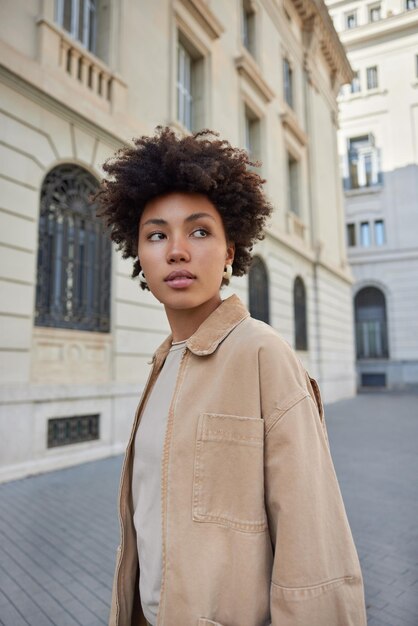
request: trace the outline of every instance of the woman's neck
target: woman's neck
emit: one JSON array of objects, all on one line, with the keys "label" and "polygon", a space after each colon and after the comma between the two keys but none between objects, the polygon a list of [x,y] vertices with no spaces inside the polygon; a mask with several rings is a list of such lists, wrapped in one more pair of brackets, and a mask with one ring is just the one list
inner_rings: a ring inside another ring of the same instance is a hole
[{"label": "woman's neck", "polygon": [[197,307],[189,309],[175,309],[165,306],[165,310],[172,334],[172,341],[175,342],[182,341],[189,338],[205,320],[219,305],[222,301],[219,295],[217,298],[208,301]]}]

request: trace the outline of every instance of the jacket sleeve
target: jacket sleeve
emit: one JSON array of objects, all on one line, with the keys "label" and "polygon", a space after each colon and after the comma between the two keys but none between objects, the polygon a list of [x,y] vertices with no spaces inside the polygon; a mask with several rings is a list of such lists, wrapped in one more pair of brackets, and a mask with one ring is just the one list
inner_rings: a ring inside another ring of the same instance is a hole
[{"label": "jacket sleeve", "polygon": [[366,619],[363,584],[360,566],[344,507],[329,449],[320,394],[315,381],[307,376],[306,385],[297,392],[283,408],[276,408],[266,420],[265,459],[265,494],[270,533],[274,552],[270,597],[272,626],[366,626]]}]

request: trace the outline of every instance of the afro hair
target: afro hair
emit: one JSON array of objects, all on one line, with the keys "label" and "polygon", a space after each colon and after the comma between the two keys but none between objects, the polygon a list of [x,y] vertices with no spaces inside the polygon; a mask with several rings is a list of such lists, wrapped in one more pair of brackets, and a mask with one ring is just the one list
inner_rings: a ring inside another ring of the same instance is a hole
[{"label": "afro hair", "polygon": [[272,207],[263,192],[262,185],[266,182],[253,168],[259,164],[251,162],[246,151],[232,147],[228,141],[217,139],[218,133],[207,129],[179,138],[170,127],[157,126],[154,136],[143,136],[133,140],[133,145],[120,149],[115,156],[106,161],[103,167],[109,178],[103,180],[96,196],[98,203],[97,215],[102,218],[109,229],[111,238],[122,252],[123,257],[134,259],[132,277],[137,277],[141,270],[138,258],[138,232],[141,215],[146,205],[151,199],[173,192],[197,193],[205,195],[217,209],[222,219],[227,239],[235,243],[235,255],[233,265],[233,275],[242,276],[247,272],[252,260],[251,253],[254,243],[264,237],[263,231],[266,220],[272,212]]}]

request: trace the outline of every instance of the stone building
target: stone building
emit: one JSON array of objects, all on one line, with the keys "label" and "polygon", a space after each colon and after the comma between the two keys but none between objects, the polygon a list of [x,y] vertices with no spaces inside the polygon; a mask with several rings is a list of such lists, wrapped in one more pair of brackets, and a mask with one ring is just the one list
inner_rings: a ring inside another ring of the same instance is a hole
[{"label": "stone building", "polygon": [[418,0],[384,0],[371,2],[328,0],[327,4],[354,71],[354,81],[342,89],[339,99],[340,117],[339,148],[344,184],[346,231],[349,259],[354,276],[353,303],[355,315],[358,386],[365,387],[403,388],[418,385],[418,67]]},{"label": "stone building", "polygon": [[326,401],[352,395],[355,389],[354,350],[351,298],[352,278],[346,257],[342,192],[339,178],[336,127],[338,89],[352,79],[351,69],[322,0],[154,0],[114,2],[107,0],[5,0],[0,4],[1,166],[0,288],[1,300],[0,481],[122,452],[147,371],[150,356],[168,332],[162,307],[130,277],[131,265],[110,247],[87,199],[101,177],[101,163],[134,136],[152,133],[157,124],[169,124],[182,134],[207,126],[262,160],[261,174],[269,180],[266,188],[275,208],[266,239],[259,244],[249,278],[234,279],[224,296],[235,290],[249,305],[253,314],[273,325],[297,350],[310,373],[319,380]]}]

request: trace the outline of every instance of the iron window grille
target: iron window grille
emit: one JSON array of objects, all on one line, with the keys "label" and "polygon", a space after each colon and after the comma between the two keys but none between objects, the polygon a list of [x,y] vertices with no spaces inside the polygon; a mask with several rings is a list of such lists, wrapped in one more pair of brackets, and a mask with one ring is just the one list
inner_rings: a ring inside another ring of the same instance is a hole
[{"label": "iron window grille", "polygon": [[268,324],[270,323],[269,302],[269,285],[267,269],[265,264],[261,258],[256,256],[253,259],[249,272],[249,308],[251,316],[256,319],[263,321]]},{"label": "iron window grille", "polygon": [[306,292],[304,283],[301,277],[297,276],[294,282],[293,294],[294,308],[295,339],[295,349],[305,351],[308,349],[307,326],[307,315]]},{"label": "iron window grille", "polygon": [[388,358],[389,354],[388,349],[388,344],[385,296],[381,290],[375,287],[367,287],[360,290],[355,297],[355,313],[356,335],[357,359],[377,358]]},{"label": "iron window grille", "polygon": [[58,418],[52,418],[48,420],[47,447],[50,448],[90,441],[99,439],[100,433],[100,414],[92,414],[88,415],[74,416]]},{"label": "iron window grille", "polygon": [[98,184],[93,176],[78,166],[66,164],[54,168],[46,177],[42,187],[39,226],[39,241],[37,273],[35,324],[41,326],[103,332],[110,332],[110,289],[111,267],[111,245],[102,225],[95,215],[95,205],[89,201],[89,196],[97,190]]}]

